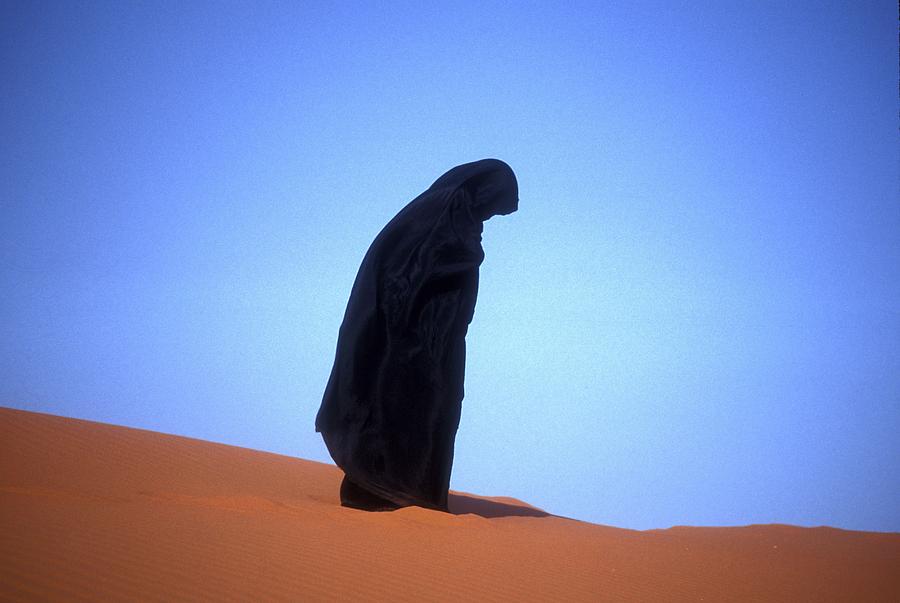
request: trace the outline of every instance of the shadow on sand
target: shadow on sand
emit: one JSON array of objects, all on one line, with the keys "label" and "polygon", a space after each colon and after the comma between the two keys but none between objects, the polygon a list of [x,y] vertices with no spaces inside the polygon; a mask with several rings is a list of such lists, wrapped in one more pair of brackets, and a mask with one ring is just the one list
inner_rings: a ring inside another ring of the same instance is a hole
[{"label": "shadow on sand", "polygon": [[493,518],[514,516],[547,517],[551,515],[543,511],[525,506],[519,506],[451,493],[448,500],[449,512],[455,515],[474,514],[486,518]]}]

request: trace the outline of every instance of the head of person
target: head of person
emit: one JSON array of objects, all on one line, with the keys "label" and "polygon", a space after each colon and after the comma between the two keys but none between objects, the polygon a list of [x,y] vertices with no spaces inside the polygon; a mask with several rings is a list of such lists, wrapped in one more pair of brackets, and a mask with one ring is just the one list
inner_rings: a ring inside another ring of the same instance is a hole
[{"label": "head of person", "polygon": [[511,168],[505,162],[495,159],[484,159],[479,161],[463,164],[448,171],[432,185],[430,189],[451,188],[464,188],[469,194],[470,210],[475,218],[485,221],[496,215],[505,215],[515,212],[518,207],[518,188],[516,176]]}]

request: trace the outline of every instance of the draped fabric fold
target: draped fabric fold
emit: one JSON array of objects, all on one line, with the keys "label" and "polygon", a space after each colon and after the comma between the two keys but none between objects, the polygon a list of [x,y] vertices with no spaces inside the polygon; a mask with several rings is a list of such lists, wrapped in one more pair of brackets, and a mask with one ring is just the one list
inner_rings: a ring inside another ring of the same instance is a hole
[{"label": "draped fabric fold", "polygon": [[316,419],[316,430],[321,432],[329,452],[350,483],[342,488],[342,502],[349,506],[386,508],[382,505],[349,501],[351,487],[391,506],[415,505],[446,510],[454,447],[464,393],[465,337],[475,309],[480,265],[484,258],[481,240],[483,221],[494,215],[511,213],[517,209],[518,191],[514,172],[500,160],[488,159],[454,167],[401,210],[380,232],[367,252],[360,266],[339,332],[335,360]]}]

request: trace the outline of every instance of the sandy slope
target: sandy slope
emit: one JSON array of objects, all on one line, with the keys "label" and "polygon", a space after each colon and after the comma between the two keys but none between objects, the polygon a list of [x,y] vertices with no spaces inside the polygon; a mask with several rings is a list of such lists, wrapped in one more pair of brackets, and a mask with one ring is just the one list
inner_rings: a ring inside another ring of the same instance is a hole
[{"label": "sandy slope", "polygon": [[513,499],[487,499],[456,493],[451,502],[455,515],[413,508],[378,515],[339,507],[337,495],[341,472],[329,465],[169,435],[22,411],[0,410],[0,600],[129,600],[452,601],[900,601],[900,535],[772,525],[731,528],[681,528],[643,532],[606,527],[547,515]]}]

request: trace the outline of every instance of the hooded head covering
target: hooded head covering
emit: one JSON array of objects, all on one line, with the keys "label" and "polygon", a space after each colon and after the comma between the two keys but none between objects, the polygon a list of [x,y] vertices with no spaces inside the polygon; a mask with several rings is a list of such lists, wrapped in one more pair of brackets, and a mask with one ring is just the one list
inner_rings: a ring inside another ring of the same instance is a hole
[{"label": "hooded head covering", "polygon": [[474,312],[478,286],[478,269],[485,255],[481,246],[482,222],[495,215],[504,215],[517,210],[518,192],[516,177],[508,165],[493,158],[456,166],[435,181],[432,186],[404,207],[380,232],[366,254],[356,277],[338,337],[335,360],[316,420],[316,430],[321,432],[333,460],[346,472],[341,494],[344,505],[375,509],[417,505],[446,510],[455,436],[461,414],[465,363],[465,336]]},{"label": "hooded head covering", "polygon": [[495,215],[506,215],[517,210],[518,204],[518,189],[517,180],[513,171],[505,162],[497,159],[484,159],[479,161],[463,164],[448,171],[432,184],[429,190],[463,188],[469,193],[472,213],[484,221]]}]

